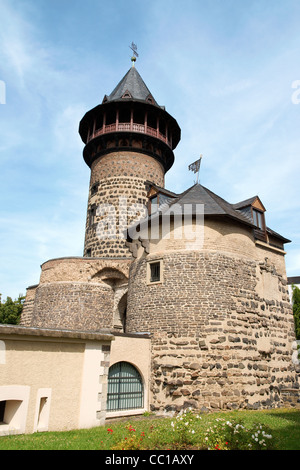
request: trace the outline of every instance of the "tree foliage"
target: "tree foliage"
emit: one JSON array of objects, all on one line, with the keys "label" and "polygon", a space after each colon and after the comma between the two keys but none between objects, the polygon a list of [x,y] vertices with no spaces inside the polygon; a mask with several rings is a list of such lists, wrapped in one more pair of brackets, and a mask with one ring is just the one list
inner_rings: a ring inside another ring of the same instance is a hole
[{"label": "tree foliage", "polygon": [[18,298],[13,301],[11,297],[7,297],[6,301],[2,302],[1,295],[0,293],[0,323],[3,324],[15,324],[13,325],[19,324],[24,302],[26,298],[20,294]]},{"label": "tree foliage", "polygon": [[300,289],[296,286],[292,285],[293,295],[293,311],[295,326],[296,339],[300,341]]}]

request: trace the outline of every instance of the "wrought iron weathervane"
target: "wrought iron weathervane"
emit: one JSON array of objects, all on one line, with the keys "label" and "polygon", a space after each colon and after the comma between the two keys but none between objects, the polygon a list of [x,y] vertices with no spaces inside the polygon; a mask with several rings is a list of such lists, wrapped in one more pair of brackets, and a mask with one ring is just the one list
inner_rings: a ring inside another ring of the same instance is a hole
[{"label": "wrought iron weathervane", "polygon": [[139,57],[138,53],[137,52],[137,45],[133,42],[130,44],[132,45],[128,47],[133,51],[133,55],[131,59],[133,64],[134,67],[134,62],[135,62],[137,57]]}]

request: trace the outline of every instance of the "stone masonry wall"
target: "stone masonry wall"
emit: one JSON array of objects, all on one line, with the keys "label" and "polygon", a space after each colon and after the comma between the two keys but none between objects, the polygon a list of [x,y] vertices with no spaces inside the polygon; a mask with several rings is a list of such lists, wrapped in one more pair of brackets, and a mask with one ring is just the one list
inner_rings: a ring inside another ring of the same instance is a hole
[{"label": "stone masonry wall", "polygon": [[60,258],[62,259],[50,260],[42,265],[42,271],[39,285],[29,291],[32,295],[26,298],[25,307],[27,300],[29,305],[21,316],[21,325],[47,328],[80,329],[97,331],[106,328],[112,329],[120,324],[119,314],[119,304],[127,290],[129,266],[130,260],[106,260],[86,258]]},{"label": "stone masonry wall", "polygon": [[25,300],[23,307],[22,312],[20,323],[21,325],[25,326],[30,325],[34,308],[35,297],[37,285],[35,285],[27,288]]},{"label": "stone masonry wall", "polygon": [[113,292],[109,286],[91,284],[60,282],[62,283],[45,284],[38,287],[36,293],[34,310],[32,315],[31,326],[47,328],[52,328],[94,330],[96,331],[105,328],[112,328]]},{"label": "stone masonry wall", "polygon": [[[165,253],[163,257],[163,283],[147,286],[146,273],[147,257],[136,260],[131,267],[131,275],[128,295],[127,332],[150,332],[152,336],[152,410],[177,409],[188,406],[211,409],[264,408],[281,406],[283,399],[282,390],[288,388],[298,389],[297,379],[291,360],[291,344],[294,339],[294,327],[286,279],[266,260],[261,262],[217,252],[178,251]],[[267,274],[272,281],[272,291],[269,296],[267,285],[263,291],[260,284]],[[275,284],[277,289],[276,301],[273,294]],[[143,305],[142,315],[139,306]]]},{"label": "stone masonry wall", "polygon": [[[91,257],[124,257],[131,258],[131,254],[128,249],[122,236],[119,232],[119,227],[127,228],[126,217],[128,223],[144,214],[139,212],[139,207],[146,207],[147,199],[147,192],[145,181],[148,180],[160,186],[164,186],[164,169],[158,161],[148,155],[129,152],[113,152],[100,158],[93,163],[91,170],[90,188],[87,215],[84,255],[86,257],[89,249]],[[106,224],[108,213],[105,208],[101,216],[98,208],[102,205],[114,206],[111,213],[117,223],[105,228],[105,232],[102,231]],[[120,197],[126,198],[126,210],[120,209]],[[96,212],[92,222],[90,214],[93,207]],[[127,212],[130,207],[133,213]]]}]

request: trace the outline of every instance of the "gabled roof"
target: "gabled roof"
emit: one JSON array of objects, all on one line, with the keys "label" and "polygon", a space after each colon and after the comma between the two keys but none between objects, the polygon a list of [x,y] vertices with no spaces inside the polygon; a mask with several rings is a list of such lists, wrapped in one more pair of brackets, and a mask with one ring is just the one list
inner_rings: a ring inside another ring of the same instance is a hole
[{"label": "gabled roof", "polygon": [[147,102],[154,105],[159,106],[153,97],[150,91],[143,80],[139,73],[135,67],[131,67],[109,96],[105,95],[103,103],[114,101],[118,101],[124,99],[129,99]]},{"label": "gabled roof", "polygon": [[[147,225],[149,221],[166,216],[169,216],[172,212],[172,205],[183,206],[187,204],[192,206],[192,214],[196,214],[197,208],[197,204],[204,204],[204,216],[218,216],[228,217],[235,220],[240,223],[245,224],[257,231],[257,226],[253,223],[252,219],[238,209],[237,207],[244,207],[250,205],[259,199],[258,196],[242,201],[242,203],[234,204],[229,203],[205,187],[199,184],[195,184],[179,195],[170,192],[173,196],[159,208],[156,212],[142,220],[137,222],[135,226],[143,226]],[[269,234],[279,239],[284,243],[289,243],[290,241],[268,227],[266,229]],[[248,204],[243,205],[246,201]],[[155,185],[151,184],[153,188]]]},{"label": "gabled roof", "polygon": [[259,197],[257,195],[245,200],[238,203],[233,204],[234,209],[243,209],[243,208],[251,206],[255,208],[258,208],[259,210],[266,211],[266,210]]},{"label": "gabled roof", "polygon": [[239,209],[252,205],[255,201],[257,197],[258,196],[254,196],[252,197],[247,199],[243,201],[233,204],[233,206],[235,209]]}]

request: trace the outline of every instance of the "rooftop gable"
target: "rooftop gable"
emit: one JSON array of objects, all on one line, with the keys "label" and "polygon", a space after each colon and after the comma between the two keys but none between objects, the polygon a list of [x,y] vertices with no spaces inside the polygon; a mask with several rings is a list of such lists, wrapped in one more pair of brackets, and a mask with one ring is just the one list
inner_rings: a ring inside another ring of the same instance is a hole
[{"label": "rooftop gable", "polygon": [[243,209],[243,208],[251,206],[255,208],[264,212],[266,211],[266,210],[259,197],[256,195],[246,200],[236,203],[232,205],[234,209]]}]

